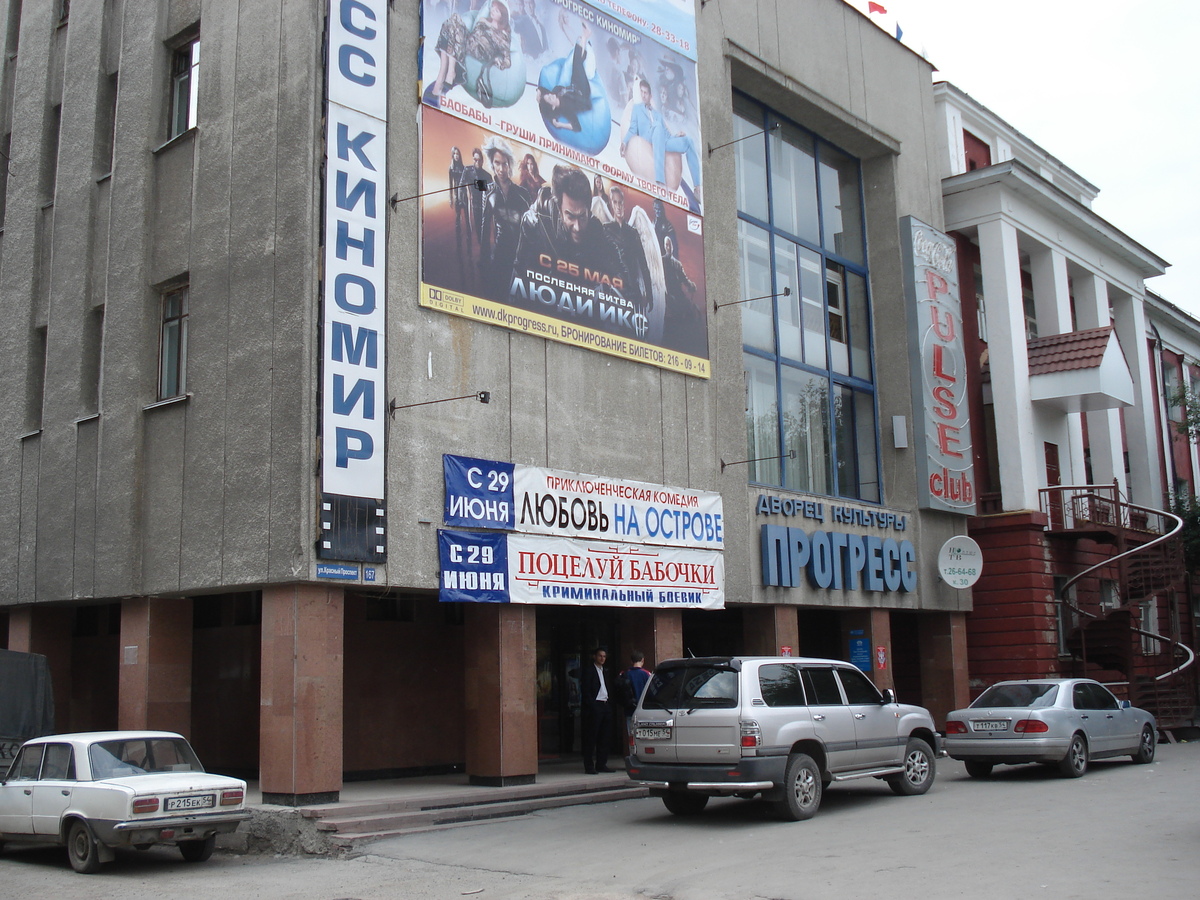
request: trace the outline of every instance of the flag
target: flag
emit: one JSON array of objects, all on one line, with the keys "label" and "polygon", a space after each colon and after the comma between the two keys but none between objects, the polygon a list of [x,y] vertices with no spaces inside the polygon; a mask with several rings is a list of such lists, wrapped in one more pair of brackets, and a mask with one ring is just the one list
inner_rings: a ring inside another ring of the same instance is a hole
[{"label": "flag", "polygon": [[868,11],[872,14],[877,13],[887,15],[887,9],[879,3],[873,2],[868,2]]}]

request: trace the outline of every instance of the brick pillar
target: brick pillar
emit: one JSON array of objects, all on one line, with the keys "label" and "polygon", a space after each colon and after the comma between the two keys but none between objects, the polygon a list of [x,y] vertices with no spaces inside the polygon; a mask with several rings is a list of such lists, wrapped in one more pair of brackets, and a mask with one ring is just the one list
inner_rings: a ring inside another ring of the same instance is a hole
[{"label": "brick pillar", "polygon": [[788,605],[758,605],[743,607],[743,637],[747,655],[777,656],[782,654],[784,646],[790,647],[792,655],[798,656],[799,632],[797,607]]},{"label": "brick pillar", "polygon": [[466,766],[470,783],[491,786],[530,784],[535,781],[538,765],[538,743],[536,691],[536,606],[520,604],[481,604],[467,604],[465,612]]},{"label": "brick pillar", "polygon": [[55,710],[54,730],[59,733],[72,731],[70,711],[72,687],[72,647],[73,611],[71,607],[54,605],[10,607],[8,649],[16,651],[45,655],[50,669]]},{"label": "brick pillar", "polygon": [[653,670],[659,661],[683,656],[682,637],[682,617],[680,611],[671,609],[627,610],[620,613],[621,635],[620,657],[616,659],[609,659],[618,671],[629,666],[629,653],[636,649],[645,653],[645,668]]},{"label": "brick pillar", "polygon": [[947,612],[920,615],[918,622],[921,663],[922,703],[930,711],[936,724],[944,726],[945,717],[950,711],[967,706],[970,699],[967,660],[966,613]]},{"label": "brick pillar", "polygon": [[183,598],[129,598],[122,601],[120,634],[121,640],[118,691],[118,723],[121,730],[160,730],[178,732],[187,737],[191,732],[192,600]]},{"label": "brick pillar", "polygon": [[[846,611],[841,618],[846,632],[844,644],[848,647],[849,631],[861,630],[862,634],[853,636],[867,639],[871,657],[871,670],[868,674],[880,690],[894,687],[892,646],[890,620],[890,611],[885,609],[860,609]],[[884,648],[886,656],[886,668],[880,669],[877,651],[880,647]]]},{"label": "brick pillar", "polygon": [[339,801],[343,766],[343,670],[344,590],[319,584],[300,584],[267,588],[262,591],[262,637],[260,731],[260,784],[264,803],[298,806]]}]

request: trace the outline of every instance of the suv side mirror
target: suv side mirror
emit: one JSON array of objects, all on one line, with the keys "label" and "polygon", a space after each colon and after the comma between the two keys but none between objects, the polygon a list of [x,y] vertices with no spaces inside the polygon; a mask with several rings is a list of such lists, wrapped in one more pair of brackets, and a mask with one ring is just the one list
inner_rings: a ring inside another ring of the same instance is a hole
[{"label": "suv side mirror", "polygon": [[893,689],[889,688],[883,690],[883,704],[893,704],[897,702],[895,693]]}]

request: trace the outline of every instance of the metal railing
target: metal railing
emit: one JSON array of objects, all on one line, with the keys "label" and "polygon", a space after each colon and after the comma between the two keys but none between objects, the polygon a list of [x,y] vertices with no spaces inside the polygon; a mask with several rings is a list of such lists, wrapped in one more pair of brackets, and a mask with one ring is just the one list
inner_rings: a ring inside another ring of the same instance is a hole
[{"label": "metal railing", "polygon": [[[1170,512],[1129,503],[1123,500],[1116,485],[1069,485],[1046,488],[1039,491],[1042,512],[1048,517],[1047,531],[1109,531],[1117,534],[1119,546],[1124,546],[1125,531],[1152,537],[1087,568],[1068,579],[1057,588],[1055,599],[1082,620],[1100,621],[1119,611],[1131,611],[1134,604],[1143,600],[1144,596],[1126,596],[1127,590],[1122,590],[1122,604],[1097,613],[1084,609],[1071,599],[1070,591],[1074,585],[1098,570],[1110,567],[1137,554],[1143,554],[1169,542],[1182,530],[1183,520]],[[1190,647],[1176,639],[1129,624],[1130,632],[1162,642],[1171,648],[1173,668],[1154,677],[1155,694],[1159,685],[1178,676],[1195,663],[1196,655]],[[1081,624],[1079,628],[1083,642],[1083,664],[1087,664],[1085,629]],[[1123,589],[1128,587],[1127,578],[1123,578]]]}]

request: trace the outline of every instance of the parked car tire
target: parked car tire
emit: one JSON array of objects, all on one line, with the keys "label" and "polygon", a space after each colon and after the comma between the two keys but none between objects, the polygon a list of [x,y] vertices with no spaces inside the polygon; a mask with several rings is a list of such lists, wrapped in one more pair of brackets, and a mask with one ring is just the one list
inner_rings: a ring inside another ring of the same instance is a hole
[{"label": "parked car tire", "polygon": [[774,809],[781,818],[792,821],[808,820],[818,811],[823,792],[823,783],[820,769],[810,756],[798,753],[790,756],[786,767],[782,798],[774,803]]},{"label": "parked car tire", "polygon": [[910,738],[906,746],[903,762],[904,769],[903,773],[887,777],[887,782],[892,791],[899,795],[912,796],[926,793],[936,778],[936,765],[932,748],[925,741],[918,738]]},{"label": "parked car tire", "polygon": [[1072,738],[1067,753],[1058,764],[1058,770],[1064,777],[1073,778],[1081,777],[1088,770],[1089,754],[1086,738],[1081,734],[1077,732]]},{"label": "parked car tire", "polygon": [[1149,726],[1145,726],[1142,731],[1137,752],[1131,756],[1134,763],[1139,764],[1146,764],[1150,763],[1154,760],[1156,751],[1156,743],[1153,729]]},{"label": "parked car tire", "polygon": [[67,852],[70,863],[75,872],[83,874],[94,874],[100,869],[99,849],[89,827],[84,821],[77,819],[69,826],[67,842]]},{"label": "parked car tire", "polygon": [[994,767],[993,763],[977,760],[966,760],[965,767],[968,775],[974,778],[985,778],[990,775]]},{"label": "parked car tire", "polygon": [[215,846],[215,834],[201,840],[179,841],[178,848],[184,860],[193,863],[207,861],[211,856]]},{"label": "parked car tire", "polygon": [[703,811],[709,800],[709,796],[703,794],[672,792],[664,795],[662,799],[666,808],[674,815],[685,816],[697,815]]}]

